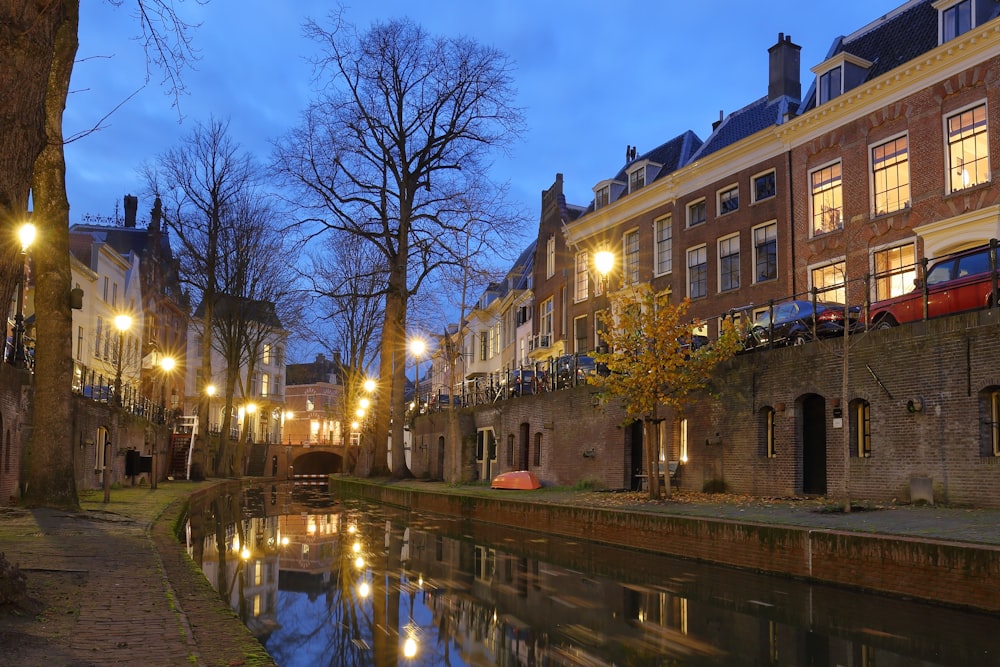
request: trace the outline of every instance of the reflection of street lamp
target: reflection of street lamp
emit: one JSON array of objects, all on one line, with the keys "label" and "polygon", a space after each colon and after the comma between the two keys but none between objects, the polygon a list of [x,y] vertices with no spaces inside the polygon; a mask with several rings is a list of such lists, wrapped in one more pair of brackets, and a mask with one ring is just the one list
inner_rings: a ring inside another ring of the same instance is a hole
[{"label": "reflection of street lamp", "polygon": [[420,381],[419,364],[420,358],[426,350],[426,344],[422,339],[416,338],[410,341],[409,347],[415,361],[415,387],[414,396],[416,404],[419,406],[420,402]]},{"label": "reflection of street lamp", "polygon": [[129,315],[123,314],[119,314],[114,319],[114,323],[119,333],[117,363],[114,391],[116,405],[122,406],[123,402],[121,398],[124,349],[124,340],[126,331],[131,327],[132,319]]},{"label": "reflection of street lamp", "polygon": [[18,368],[24,368],[26,358],[24,346],[24,321],[23,306],[25,286],[28,270],[28,249],[35,239],[37,231],[33,223],[25,223],[19,229],[18,234],[21,245],[21,253],[23,257],[22,273],[18,285],[17,306],[12,339],[12,349],[8,357],[8,362]]}]

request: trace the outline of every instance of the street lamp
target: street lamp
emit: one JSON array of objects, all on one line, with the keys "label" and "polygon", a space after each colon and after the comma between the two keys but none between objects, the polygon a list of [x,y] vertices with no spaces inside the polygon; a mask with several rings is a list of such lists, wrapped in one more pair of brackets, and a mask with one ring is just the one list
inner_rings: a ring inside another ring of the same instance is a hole
[{"label": "street lamp", "polygon": [[132,323],[132,319],[129,315],[123,314],[119,314],[114,319],[114,323],[119,333],[117,355],[117,363],[114,390],[115,401],[117,406],[122,406],[123,402],[121,398],[124,351],[124,342],[125,334],[129,329]]},{"label": "street lamp", "polygon": [[17,306],[12,341],[12,349],[8,357],[8,362],[18,368],[24,368],[26,359],[24,344],[24,319],[23,308],[25,285],[28,273],[28,249],[35,240],[37,232],[36,227],[31,223],[25,223],[19,228],[18,235],[21,246],[22,262],[22,274],[18,283]]},{"label": "street lamp", "polygon": [[615,261],[615,257],[613,252],[607,250],[603,250],[596,253],[594,257],[595,267],[600,274],[602,279],[603,286],[607,287],[607,280],[608,276],[614,267]]},{"label": "street lamp", "polygon": [[419,364],[420,358],[426,350],[426,344],[422,339],[416,338],[410,341],[410,350],[414,357],[415,361],[415,388],[414,395],[416,404],[419,408],[420,402],[420,381]]}]

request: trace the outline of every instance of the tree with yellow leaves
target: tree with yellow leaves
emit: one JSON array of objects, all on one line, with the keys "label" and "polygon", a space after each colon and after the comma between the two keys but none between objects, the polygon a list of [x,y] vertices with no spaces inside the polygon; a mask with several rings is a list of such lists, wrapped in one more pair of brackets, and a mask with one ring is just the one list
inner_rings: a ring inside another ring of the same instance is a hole
[{"label": "tree with yellow leaves", "polygon": [[[627,423],[643,421],[643,449],[651,499],[660,497],[658,466],[658,406],[665,405],[677,418],[697,393],[708,388],[712,371],[721,362],[733,356],[739,348],[739,336],[731,320],[724,320],[721,337],[699,347],[694,334],[704,323],[687,318],[689,300],[671,303],[668,293],[657,294],[645,285],[631,287],[611,296],[611,308],[598,316],[606,331],[602,336],[610,351],[595,355],[595,361],[606,366],[609,372],[597,378],[607,395],[622,399]],[[666,495],[670,493],[669,480],[665,480]]]}]

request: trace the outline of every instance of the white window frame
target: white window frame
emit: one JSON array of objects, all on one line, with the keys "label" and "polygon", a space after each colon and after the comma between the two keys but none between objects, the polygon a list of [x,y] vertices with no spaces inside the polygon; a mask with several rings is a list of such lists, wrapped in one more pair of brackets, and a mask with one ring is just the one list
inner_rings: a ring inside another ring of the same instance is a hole
[{"label": "white window frame", "polygon": [[827,302],[845,303],[846,297],[846,287],[845,283],[846,271],[846,259],[842,256],[828,261],[808,266],[809,288],[817,287],[814,280],[816,272],[831,269],[833,270],[834,282],[828,284],[833,285],[840,284],[840,287],[833,289],[824,289],[824,291],[817,293],[817,300]]},{"label": "white window frame", "polygon": [[[870,187],[872,199],[871,204],[871,215],[876,216],[887,215],[910,207],[910,185],[911,179],[909,141],[908,134],[904,132],[869,145],[868,150]],[[900,140],[906,139],[905,157],[894,161],[890,164],[885,164],[891,160],[880,161],[882,168],[877,170],[876,151]],[[894,188],[888,186],[880,193],[879,188],[880,175],[888,174],[894,171],[898,174],[900,170],[900,165],[905,165],[906,181],[905,186],[897,184]],[[895,190],[899,194],[898,201],[895,208],[890,208],[888,193]],[[879,204],[880,195],[886,200],[885,207],[880,211]]]},{"label": "white window frame", "polygon": [[554,297],[550,296],[539,304],[539,334],[543,336],[547,336],[551,337],[553,333],[554,319]]},{"label": "white window frame", "polygon": [[[778,239],[777,241],[778,227],[777,220],[772,220],[765,223],[755,226],[751,230],[751,237],[753,268],[753,284],[772,281],[777,279],[779,275],[778,268]],[[759,264],[759,250],[760,246],[757,241],[758,230],[765,230],[773,227],[774,231],[774,266],[775,264],[774,276],[768,277],[763,277],[758,272],[757,268]]]},{"label": "white window frame", "polygon": [[[706,198],[702,197],[686,204],[685,209],[685,225],[689,228],[703,224],[707,221],[707,211]],[[701,221],[692,224],[692,209],[700,205],[703,207],[705,215]]]},{"label": "white window frame", "polygon": [[[944,155],[946,179],[946,192],[950,194],[991,182],[992,178],[990,167],[989,144],[990,139],[989,132],[989,111],[986,99],[981,99],[973,103],[961,108],[952,111],[943,117],[943,134],[945,141]],[[959,188],[955,188],[953,177],[967,172],[963,169],[965,163],[957,165],[952,162],[952,143],[949,132],[949,121],[954,118],[982,107],[984,111],[984,121],[981,126],[985,129],[981,132],[973,132],[972,136],[983,134],[986,148],[986,155],[976,159],[977,164],[982,160],[986,167],[986,173],[981,181],[971,181]]]},{"label": "white window frame", "polygon": [[[876,301],[904,294],[913,290],[914,284],[913,282],[917,275],[916,271],[917,253],[915,240],[906,242],[886,244],[873,248],[870,253],[871,293],[871,300]],[[912,265],[904,265],[889,269],[894,273],[889,276],[879,276],[886,271],[879,271],[876,259],[881,254],[901,250],[909,246],[912,253],[913,261]],[[889,286],[888,293],[880,294],[879,286],[885,281]]]},{"label": "white window frame", "polygon": [[[809,238],[821,236],[843,230],[844,222],[844,188],[843,165],[841,158],[813,168],[808,171],[808,179],[809,229]],[[817,230],[816,225],[817,217],[815,211],[817,197],[828,191],[832,191],[839,188],[840,197],[838,226],[834,229],[828,230]],[[813,186],[813,178],[816,173],[833,167],[838,166],[840,170],[839,183],[835,186],[825,187],[818,190]]]},{"label": "white window frame", "polygon": [[645,186],[646,170],[645,163],[639,167],[630,171],[628,176],[629,180],[629,192],[632,193],[637,191]]},{"label": "white window frame", "polygon": [[[727,186],[717,191],[716,195],[717,211],[719,217],[733,213],[739,210],[739,205],[740,195],[738,182]],[[735,207],[729,210],[724,210],[723,203],[723,198],[728,195],[731,195],[727,201],[735,201]]]},{"label": "white window frame", "polygon": [[[716,242],[718,262],[717,271],[717,285],[719,293],[735,291],[739,289],[741,285],[741,264],[740,235],[739,232],[718,238]],[[729,258],[736,255],[736,266],[735,285],[725,288],[723,286],[723,273],[724,257]],[[732,248],[729,248],[730,254],[723,256],[723,245],[730,245],[735,239],[736,253],[731,252]]]},{"label": "white window frame", "polygon": [[[821,72],[817,72],[816,93],[818,100],[818,104],[821,105],[835,99],[843,94],[844,76],[844,67],[842,63],[837,63],[836,65],[827,68]],[[839,89],[834,89],[828,90],[824,83],[824,79],[835,72],[839,73]]]},{"label": "white window frame", "polygon": [[[750,188],[751,204],[755,204],[759,202],[776,198],[777,190],[776,169],[771,168],[752,175],[750,178]],[[756,184],[758,179],[768,176],[770,175],[774,184],[774,190],[770,195],[763,197],[758,197]]]},{"label": "white window frame", "polygon": [[654,265],[654,276],[660,276],[672,273],[672,214],[667,214],[656,219],[653,226],[655,250]]},{"label": "white window frame", "polygon": [[575,264],[574,297],[574,302],[578,302],[583,301],[589,298],[589,253],[585,250],[576,253]]},{"label": "white window frame", "polygon": [[555,244],[556,242],[554,234],[548,238],[546,245],[546,278],[552,278],[555,273]]},{"label": "white window frame", "polygon": [[595,197],[595,210],[602,208],[610,204],[610,185],[604,185],[594,189]]},{"label": "white window frame", "polygon": [[[640,249],[639,229],[636,227],[623,233],[622,238],[622,273],[624,284],[638,284],[640,271]],[[634,245],[630,242],[634,238]]]},{"label": "white window frame", "polygon": [[[976,27],[976,13],[975,0],[938,0],[932,4],[938,11],[938,25],[939,45],[956,38],[962,35]],[[946,37],[946,30],[947,26],[945,20],[946,15],[964,2],[968,2],[969,12],[969,25],[967,29]]]},{"label": "white window frame", "polygon": [[[707,279],[708,275],[707,270],[707,244],[701,244],[687,249],[685,254],[686,264],[686,292],[689,299],[697,299],[706,297],[708,293],[708,288]],[[697,264],[692,265],[691,260],[692,253],[697,253],[699,252],[703,253],[704,275],[704,293],[700,294],[696,296],[692,294],[692,267],[701,265]]]}]

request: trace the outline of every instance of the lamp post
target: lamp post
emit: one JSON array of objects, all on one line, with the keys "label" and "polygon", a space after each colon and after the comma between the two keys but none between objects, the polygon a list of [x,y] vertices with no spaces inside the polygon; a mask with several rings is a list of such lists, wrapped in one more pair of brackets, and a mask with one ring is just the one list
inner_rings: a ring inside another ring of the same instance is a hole
[{"label": "lamp post", "polygon": [[418,412],[420,405],[420,381],[419,364],[420,358],[426,350],[426,344],[421,338],[412,339],[409,346],[415,360],[415,390],[414,394],[415,402]]},{"label": "lamp post", "polygon": [[17,304],[12,341],[12,348],[7,361],[18,368],[24,368],[26,359],[24,344],[24,318],[23,307],[25,287],[28,271],[28,249],[35,240],[37,232],[36,227],[31,223],[25,223],[19,228],[18,235],[21,244],[22,264],[22,274],[18,283]]},{"label": "lamp post", "polygon": [[114,390],[115,404],[122,407],[123,403],[121,396],[124,353],[124,342],[125,334],[130,328],[132,323],[132,319],[129,315],[123,314],[119,314],[114,319],[114,324],[118,331],[117,363]]},{"label": "lamp post", "polygon": [[606,289],[608,276],[614,267],[615,259],[614,255],[611,251],[603,250],[596,253],[594,259],[595,263],[595,267],[601,276],[603,285]]}]

